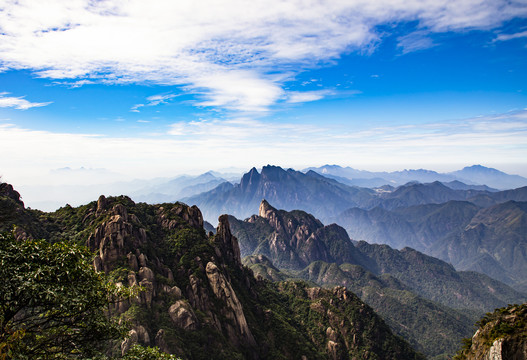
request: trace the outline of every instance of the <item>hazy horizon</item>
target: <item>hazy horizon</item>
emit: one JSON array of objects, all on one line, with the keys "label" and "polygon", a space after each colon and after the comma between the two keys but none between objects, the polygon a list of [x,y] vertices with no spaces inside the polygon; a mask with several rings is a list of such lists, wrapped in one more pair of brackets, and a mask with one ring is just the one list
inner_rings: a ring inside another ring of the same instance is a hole
[{"label": "hazy horizon", "polygon": [[[184,173],[161,177],[138,176],[133,178],[127,178],[122,174],[114,173],[105,169],[89,169],[83,168],[73,169],[69,168],[55,169],[46,176],[41,176],[28,183],[16,183],[0,175],[0,181],[10,183],[14,186],[15,190],[19,191],[26,206],[45,211],[54,211],[66,205],[79,206],[95,200],[101,195],[113,196],[126,195],[137,201],[136,196],[146,196],[150,193],[155,193],[164,188],[166,192],[163,196],[161,202],[180,200],[181,198],[170,197],[167,193],[176,193],[181,190],[172,186],[169,191],[166,187],[170,181],[185,177],[194,178],[209,172],[215,172],[214,176],[222,178],[234,184],[239,183],[242,176],[254,167],[261,173],[262,166],[252,166],[244,169],[228,168],[204,171],[197,173]],[[439,171],[432,169],[396,169],[392,171],[380,169],[372,173],[384,171],[388,173],[410,170],[423,170],[434,171],[440,174],[448,174],[454,171],[461,170],[463,168],[456,168],[451,171]],[[292,169],[298,171],[304,171],[311,167],[317,167],[336,164],[325,164],[320,166],[306,166],[298,168],[280,166],[284,169]],[[472,182],[461,179],[457,179],[468,184]],[[357,170],[370,171],[367,169],[353,169]],[[504,171],[509,175],[518,175]],[[266,165],[279,166],[274,163]],[[349,166],[336,165],[344,168]],[[482,182],[480,185],[489,185]],[[483,166],[479,164],[474,164],[470,166],[478,165]],[[495,169],[501,171],[504,169]],[[387,185],[391,184],[387,181]]]}]

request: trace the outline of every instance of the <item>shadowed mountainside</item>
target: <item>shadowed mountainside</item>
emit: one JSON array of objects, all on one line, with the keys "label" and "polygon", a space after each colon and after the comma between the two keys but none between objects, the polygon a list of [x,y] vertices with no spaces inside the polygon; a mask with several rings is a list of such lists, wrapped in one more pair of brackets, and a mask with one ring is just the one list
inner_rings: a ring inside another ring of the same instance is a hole
[{"label": "shadowed mountainside", "polygon": [[[477,316],[498,306],[524,299],[523,295],[516,292],[505,285],[482,274],[458,272],[449,264],[411,249],[395,250],[386,245],[374,245],[359,241],[355,247],[342,228],[334,224],[325,226],[311,215],[301,211],[276,210],[265,200],[260,204],[259,213],[243,221],[230,217],[231,230],[238,237],[244,262],[260,277],[275,281],[296,278],[307,280],[320,285],[344,285],[356,293],[386,319],[394,331],[403,336],[419,349],[428,355],[443,358],[457,349],[459,340],[471,332],[472,324]],[[449,335],[445,338],[437,337],[437,331]],[[462,313],[451,308],[463,309]]]}]

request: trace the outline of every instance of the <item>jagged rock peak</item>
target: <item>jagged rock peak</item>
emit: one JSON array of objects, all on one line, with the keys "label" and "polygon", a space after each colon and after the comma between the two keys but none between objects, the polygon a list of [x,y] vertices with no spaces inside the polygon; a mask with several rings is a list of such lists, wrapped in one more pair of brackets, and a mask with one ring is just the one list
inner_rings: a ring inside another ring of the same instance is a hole
[{"label": "jagged rock peak", "polygon": [[259,216],[264,218],[268,218],[269,214],[269,213],[274,212],[277,210],[269,204],[265,199],[263,199],[259,207]]},{"label": "jagged rock peak", "polygon": [[228,215],[224,214],[219,217],[217,230],[215,238],[218,245],[222,257],[228,262],[241,266],[241,261],[240,250],[237,238],[232,235],[228,218]]},{"label": "jagged rock peak", "polygon": [[269,165],[262,167],[261,176],[264,178],[268,181],[278,181],[283,180],[287,178],[288,174],[285,170],[278,166]]},{"label": "jagged rock peak", "polygon": [[178,225],[178,220],[172,218],[171,215],[175,215],[181,218],[193,227],[199,229],[203,228],[203,217],[201,212],[199,208],[194,205],[190,207],[181,203],[177,203],[168,209],[162,206],[157,209],[158,223],[162,225],[163,228],[170,230],[176,228]]},{"label": "jagged rock peak", "polygon": [[0,196],[2,196],[10,198],[23,207],[24,207],[24,203],[21,201],[20,196],[21,198],[20,193],[19,193],[15,190],[11,184],[5,183],[0,182]]},{"label": "jagged rock peak", "polygon": [[101,194],[97,202],[97,210],[96,210],[98,214],[101,213],[106,210],[106,209],[108,202],[105,196]]},{"label": "jagged rock peak", "polygon": [[126,208],[126,207],[121,204],[117,204],[112,208],[112,212],[114,215],[118,215],[120,216],[126,221],[128,221],[128,212]]},{"label": "jagged rock peak", "polygon": [[261,176],[255,167],[253,167],[249,172],[244,174],[241,180],[240,185],[241,189],[247,190],[248,191],[252,191],[253,188],[257,186],[260,180]]}]

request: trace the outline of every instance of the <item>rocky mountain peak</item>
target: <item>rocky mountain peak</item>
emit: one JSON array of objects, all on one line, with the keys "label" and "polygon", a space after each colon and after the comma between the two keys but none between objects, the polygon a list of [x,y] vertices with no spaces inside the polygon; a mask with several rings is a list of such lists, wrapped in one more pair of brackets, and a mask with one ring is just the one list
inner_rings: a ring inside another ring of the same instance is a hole
[{"label": "rocky mountain peak", "polygon": [[268,181],[279,181],[285,179],[287,176],[287,172],[279,166],[267,165],[262,168],[261,174],[262,178],[264,178]]},{"label": "rocky mountain peak", "polygon": [[14,189],[12,185],[7,183],[1,183],[0,181],[0,196],[7,197],[13,200],[19,205],[23,207],[24,207],[24,203],[22,202],[20,198],[21,198],[20,193],[19,193],[15,190]]},{"label": "rocky mountain peak", "polygon": [[100,195],[100,196],[97,202],[97,213],[102,213],[105,209],[106,211],[107,203],[108,203],[106,198],[104,195]]},{"label": "rocky mountain peak", "polygon": [[232,235],[228,218],[228,215],[221,215],[218,220],[219,221],[215,238],[215,241],[218,247],[220,254],[216,254],[220,257],[227,263],[233,264],[241,268],[241,262],[240,249],[238,243],[237,238]]},{"label": "rocky mountain peak", "polygon": [[249,172],[243,175],[241,180],[240,183],[240,188],[245,192],[253,192],[257,187],[259,183],[261,176],[255,167],[253,167]]},{"label": "rocky mountain peak", "polygon": [[263,199],[259,207],[259,215],[260,217],[268,219],[271,213],[276,211],[276,209],[271,206],[265,199]]}]

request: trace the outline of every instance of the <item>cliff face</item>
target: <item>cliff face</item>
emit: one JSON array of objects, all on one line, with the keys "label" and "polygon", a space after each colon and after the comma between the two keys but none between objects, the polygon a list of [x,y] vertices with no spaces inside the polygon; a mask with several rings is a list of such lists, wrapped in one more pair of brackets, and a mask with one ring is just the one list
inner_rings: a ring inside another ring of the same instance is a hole
[{"label": "cliff face", "polygon": [[494,313],[489,313],[478,322],[479,328],[470,340],[466,338],[464,348],[453,358],[456,360],[522,360],[527,359],[527,303],[522,305],[511,305],[506,308],[497,309]]}]

